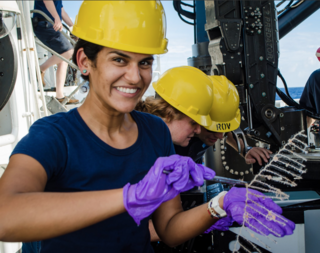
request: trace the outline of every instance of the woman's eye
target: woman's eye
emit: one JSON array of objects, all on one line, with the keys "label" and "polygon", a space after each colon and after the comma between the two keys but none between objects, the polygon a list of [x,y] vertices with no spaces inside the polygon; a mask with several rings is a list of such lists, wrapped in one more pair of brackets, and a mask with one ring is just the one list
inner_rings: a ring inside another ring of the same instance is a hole
[{"label": "woman's eye", "polygon": [[115,58],[114,61],[120,63],[124,63],[125,62],[124,59],[120,58]]},{"label": "woman's eye", "polygon": [[140,62],[140,65],[145,66],[151,66],[152,64],[152,62],[150,61],[144,61]]}]

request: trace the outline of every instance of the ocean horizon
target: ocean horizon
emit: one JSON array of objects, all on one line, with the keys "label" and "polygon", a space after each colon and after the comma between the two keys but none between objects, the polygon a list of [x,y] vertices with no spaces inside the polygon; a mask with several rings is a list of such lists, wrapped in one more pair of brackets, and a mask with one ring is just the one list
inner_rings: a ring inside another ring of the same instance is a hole
[{"label": "ocean horizon", "polygon": [[[294,99],[300,99],[301,95],[303,91],[304,87],[289,87],[288,89],[290,96]],[[279,96],[276,93],[276,100],[281,100]],[[280,88],[280,90],[284,92],[285,93],[286,93],[284,88]]]}]

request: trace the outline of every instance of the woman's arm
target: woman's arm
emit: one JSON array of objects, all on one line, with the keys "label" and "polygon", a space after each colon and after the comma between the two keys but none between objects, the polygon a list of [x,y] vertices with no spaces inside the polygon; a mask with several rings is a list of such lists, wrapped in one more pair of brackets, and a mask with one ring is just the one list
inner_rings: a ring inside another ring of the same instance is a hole
[{"label": "woman's arm", "polygon": [[12,156],[6,170],[0,180],[0,241],[30,241],[41,240],[58,236],[90,226],[103,220],[125,212],[123,201],[123,189],[101,191],[66,193],[55,193],[43,192],[47,181],[47,175],[41,164],[36,160],[27,155],[17,154]]},{"label": "woman's arm", "polygon": [[[179,195],[171,200],[163,203],[153,214],[153,221],[156,231],[163,242],[172,247],[179,245],[184,242],[202,233],[211,226],[218,220],[212,218],[207,209],[207,204],[204,204],[186,211],[182,210],[180,195]],[[223,196],[219,200],[219,204],[222,209],[223,207]]]},{"label": "woman's arm", "polygon": [[66,11],[65,12],[64,8],[62,8],[61,11],[62,18],[65,23],[70,27],[74,26],[73,25],[73,23]]}]

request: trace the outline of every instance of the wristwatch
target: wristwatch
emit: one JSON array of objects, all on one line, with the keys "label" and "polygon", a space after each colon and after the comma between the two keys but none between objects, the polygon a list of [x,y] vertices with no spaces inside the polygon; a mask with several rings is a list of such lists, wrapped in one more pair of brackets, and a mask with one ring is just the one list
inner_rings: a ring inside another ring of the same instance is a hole
[{"label": "wristwatch", "polygon": [[208,210],[211,216],[219,219],[228,215],[226,213],[223,209],[221,209],[219,205],[219,201],[220,197],[224,196],[227,192],[228,191],[224,191],[220,193],[215,197],[213,198],[208,202]]}]

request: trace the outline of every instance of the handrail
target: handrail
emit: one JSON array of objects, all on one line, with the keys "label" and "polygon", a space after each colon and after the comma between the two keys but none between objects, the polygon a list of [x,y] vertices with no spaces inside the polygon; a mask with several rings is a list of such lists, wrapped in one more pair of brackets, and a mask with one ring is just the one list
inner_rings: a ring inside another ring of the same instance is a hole
[{"label": "handrail", "polygon": [[[39,10],[30,10],[30,13],[37,13],[41,15],[49,22],[53,25],[54,25],[54,23],[50,17],[43,12]],[[71,43],[73,46],[77,43],[74,40],[63,31],[59,31],[71,42]]]},{"label": "handrail", "polygon": [[73,68],[79,70],[78,66],[73,63],[62,56],[53,50],[49,47],[45,45],[37,38],[36,37],[35,42],[42,47],[47,50],[54,55],[66,62]]}]

